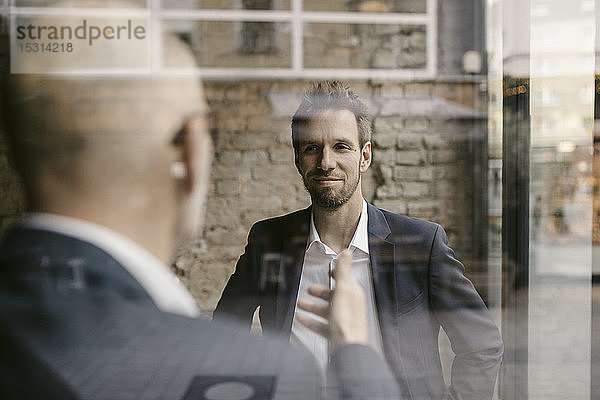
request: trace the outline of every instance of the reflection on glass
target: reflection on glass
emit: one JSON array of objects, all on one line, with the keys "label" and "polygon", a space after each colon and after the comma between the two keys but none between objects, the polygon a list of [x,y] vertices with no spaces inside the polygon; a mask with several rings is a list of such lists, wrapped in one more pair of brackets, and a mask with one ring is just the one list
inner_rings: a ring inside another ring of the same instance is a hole
[{"label": "reflection on glass", "polygon": [[[291,66],[290,47],[290,26],[286,23],[254,21],[250,22],[244,21],[237,22],[221,21],[169,21],[166,25],[166,30],[177,33],[184,40],[190,44],[196,56],[197,62],[200,67],[287,67]],[[164,60],[165,67],[175,67],[168,58]]]},{"label": "reflection on glass", "polygon": [[[590,399],[590,320],[592,257],[592,207],[593,201],[592,144],[594,51],[594,13],[585,2],[568,3],[553,0],[545,2],[532,2],[531,14],[531,90],[530,237],[529,352],[529,376],[528,389],[530,398],[551,398]],[[571,343],[578,343],[575,350]]]},{"label": "reflection on glass", "polygon": [[426,50],[426,36],[425,25],[383,25],[320,23],[305,24],[304,35],[305,44],[304,51],[304,66],[310,68],[363,68],[386,69],[416,69],[425,68],[427,59]]},{"label": "reflection on glass", "polygon": [[236,1],[230,0],[162,0],[162,8],[187,9],[237,9],[260,10],[290,10],[290,0],[240,0]]},{"label": "reflection on glass", "polygon": [[304,0],[303,4],[304,10],[311,11],[348,11],[371,12],[387,12],[410,13],[426,13],[426,0],[335,0],[330,1],[314,0]]}]

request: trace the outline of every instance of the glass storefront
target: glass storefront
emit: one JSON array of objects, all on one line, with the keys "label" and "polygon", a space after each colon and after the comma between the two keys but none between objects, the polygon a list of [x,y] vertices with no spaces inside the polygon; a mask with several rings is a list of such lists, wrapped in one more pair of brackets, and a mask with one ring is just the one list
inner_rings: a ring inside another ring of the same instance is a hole
[{"label": "glass storefront", "polygon": [[[98,21],[114,17],[142,24],[149,43],[142,56],[131,58],[132,63],[101,60],[87,72],[68,64],[52,63],[59,73],[125,72],[194,74],[203,80],[215,153],[203,235],[179,252],[171,267],[186,285],[204,314],[211,315],[245,245],[249,229],[257,221],[304,208],[311,203],[295,167],[289,122],[310,82],[326,79],[346,79],[369,107],[373,131],[373,163],[362,179],[364,198],[379,208],[440,223],[448,234],[449,242],[490,311],[503,336],[505,351],[493,398],[507,400],[600,399],[600,294],[596,285],[600,280],[600,129],[597,121],[600,116],[600,4],[592,0],[334,0],[183,0],[109,1],[109,12],[68,0],[56,8],[51,1],[1,0],[0,11],[13,28],[46,14],[59,21]],[[0,147],[0,194],[0,229],[5,230],[24,213],[25,205],[18,177],[10,167],[5,144]],[[190,47],[198,65],[194,70],[178,64],[166,46],[172,32]],[[10,49],[13,72],[33,72],[19,58],[34,50],[12,35]],[[443,330],[439,339],[445,377],[450,384],[453,354]],[[254,330],[260,330],[259,313],[255,313]]]}]

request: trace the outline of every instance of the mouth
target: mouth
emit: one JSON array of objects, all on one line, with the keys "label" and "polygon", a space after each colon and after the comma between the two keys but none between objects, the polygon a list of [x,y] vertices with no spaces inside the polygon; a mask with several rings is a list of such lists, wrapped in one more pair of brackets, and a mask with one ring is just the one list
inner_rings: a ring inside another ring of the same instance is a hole
[{"label": "mouth", "polygon": [[315,181],[318,185],[323,186],[330,186],[343,181],[341,178],[329,177],[317,177],[313,178],[314,183]]}]

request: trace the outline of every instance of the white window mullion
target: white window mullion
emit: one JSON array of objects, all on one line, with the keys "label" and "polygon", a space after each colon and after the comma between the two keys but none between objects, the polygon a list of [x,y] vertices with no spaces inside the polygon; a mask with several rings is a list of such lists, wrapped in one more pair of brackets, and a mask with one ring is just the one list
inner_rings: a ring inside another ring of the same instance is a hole
[{"label": "white window mullion", "polygon": [[[434,78],[437,70],[437,0],[425,0],[427,4],[426,13],[415,14],[401,13],[324,12],[303,10],[303,0],[291,0],[291,10],[197,9],[163,9],[161,0],[146,0],[147,8],[108,9],[90,8],[16,7],[16,0],[0,0],[0,12],[14,20],[16,16],[30,16],[43,15],[47,16],[110,17],[119,17],[147,19],[151,32],[149,44],[151,70],[157,72],[173,71],[171,68],[165,69],[162,60],[163,49],[162,26],[166,21],[220,21],[241,22],[248,21],[281,22],[290,24],[291,68],[198,68],[195,72],[205,74],[205,78],[279,78],[288,79],[332,76],[348,79],[386,78],[395,79],[425,79]],[[426,66],[420,69],[394,69],[378,70],[347,68],[304,68],[304,23],[357,24],[420,25],[426,28]]]},{"label": "white window mullion", "polygon": [[43,7],[21,7],[11,6],[9,9],[9,14],[17,16],[21,15],[28,16],[45,16],[68,17],[114,17],[133,18],[140,19],[149,18],[151,13],[149,9],[139,8],[77,8],[73,7],[69,8]]},{"label": "white window mullion", "polygon": [[153,72],[162,70],[162,52],[163,48],[162,31],[162,19],[161,13],[162,11],[161,0],[149,0],[151,3],[151,17],[149,23],[151,31],[151,39],[148,44],[151,58],[151,63],[150,70]]},{"label": "white window mullion", "polygon": [[[353,23],[360,24],[401,24],[422,25],[427,24],[430,20],[430,14],[414,14],[361,12],[316,12],[304,12],[302,15],[304,22],[335,23],[342,23],[349,24]],[[428,0],[429,4],[434,0]]]},{"label": "white window mullion", "polygon": [[163,10],[161,15],[163,19],[180,20],[197,20],[238,21],[245,21],[288,22],[292,20],[292,13],[288,11],[250,10],[229,10],[207,9],[201,10]]},{"label": "white window mullion", "polygon": [[289,68],[201,68],[196,71],[183,70],[179,69],[168,69],[168,72],[180,74],[191,74],[196,73],[201,76],[204,80],[219,79],[267,79],[271,78],[290,79],[302,78],[319,79],[388,79],[415,80],[421,80],[430,78],[429,72],[424,69],[414,70],[405,69],[389,70],[372,69],[328,68],[307,68],[297,72]]},{"label": "white window mullion", "polygon": [[427,0],[427,14],[428,20],[426,26],[426,36],[427,40],[426,49],[426,54],[427,60],[426,67],[427,73],[429,78],[434,78],[437,71],[437,7],[436,0]]},{"label": "white window mullion", "polygon": [[303,9],[302,0],[292,0],[292,33],[291,37],[292,53],[292,70],[294,73],[301,74],[303,67],[303,32],[304,28],[303,23],[304,23],[302,9]]}]

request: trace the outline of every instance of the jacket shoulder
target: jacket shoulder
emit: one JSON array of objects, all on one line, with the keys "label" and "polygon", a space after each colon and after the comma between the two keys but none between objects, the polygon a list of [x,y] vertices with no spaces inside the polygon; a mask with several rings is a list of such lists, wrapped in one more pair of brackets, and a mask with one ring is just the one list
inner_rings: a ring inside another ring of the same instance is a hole
[{"label": "jacket shoulder", "polygon": [[300,225],[304,224],[308,224],[310,216],[310,208],[299,210],[288,214],[270,218],[256,222],[252,227],[250,231],[251,234],[262,234],[266,233],[277,234],[281,234],[290,230],[290,228],[296,228]]},{"label": "jacket shoulder", "polygon": [[428,236],[432,236],[436,234],[437,230],[441,228],[441,226],[434,222],[412,217],[409,217],[384,210],[378,209],[384,216],[388,224],[393,235],[404,234],[416,234]]}]

